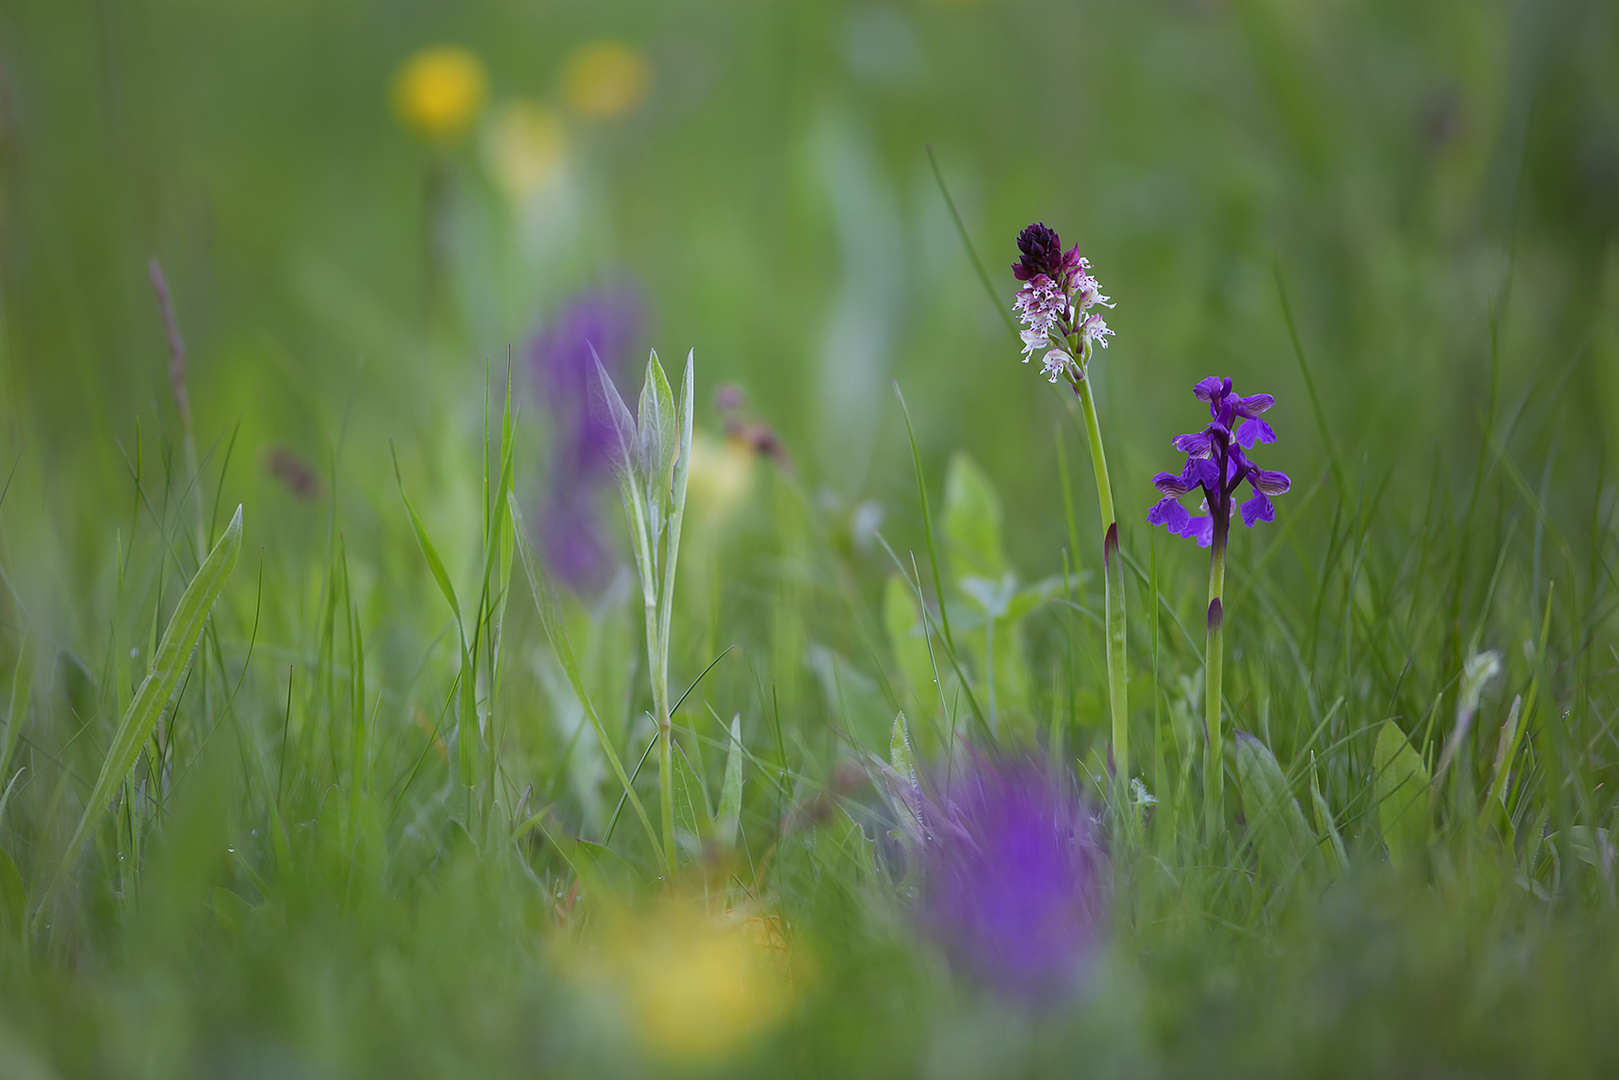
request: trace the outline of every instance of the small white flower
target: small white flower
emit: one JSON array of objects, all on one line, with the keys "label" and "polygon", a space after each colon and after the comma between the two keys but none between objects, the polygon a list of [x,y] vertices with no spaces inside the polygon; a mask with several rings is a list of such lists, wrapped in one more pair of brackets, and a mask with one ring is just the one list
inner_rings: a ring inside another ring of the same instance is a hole
[{"label": "small white flower", "polygon": [[1071,355],[1062,349],[1052,349],[1045,354],[1043,361],[1043,372],[1051,383],[1055,383],[1066,374],[1078,369]]}]

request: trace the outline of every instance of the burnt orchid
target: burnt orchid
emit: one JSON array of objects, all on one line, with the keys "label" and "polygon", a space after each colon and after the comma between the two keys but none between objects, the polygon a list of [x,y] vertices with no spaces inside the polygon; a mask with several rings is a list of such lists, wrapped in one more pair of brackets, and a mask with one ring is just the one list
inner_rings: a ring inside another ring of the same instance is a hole
[{"label": "burnt orchid", "polygon": [[1100,313],[1091,310],[1094,306],[1113,307],[1109,297],[1102,295],[1088,260],[1078,254],[1077,245],[1064,252],[1057,232],[1041,222],[1026,227],[1017,239],[1021,258],[1013,267],[1014,276],[1024,283],[1013,304],[1025,327],[1021,334],[1025,364],[1042,351],[1042,367],[1050,382],[1082,379],[1092,346],[1107,347],[1107,338],[1113,334]]},{"label": "burnt orchid", "polygon": [[[1202,432],[1179,435],[1171,443],[1187,459],[1180,473],[1158,472],[1153,481],[1163,498],[1153,506],[1146,520],[1211,550],[1205,684],[1208,751],[1205,767],[1205,811],[1211,833],[1219,829],[1223,772],[1221,716],[1223,657],[1223,584],[1226,548],[1234,507],[1247,527],[1275,520],[1275,509],[1270,497],[1287,492],[1292,484],[1286,473],[1257,468],[1244,453],[1258,443],[1275,443],[1275,433],[1261,415],[1275,404],[1271,394],[1243,397],[1235,392],[1231,378],[1208,377],[1195,385],[1194,396],[1208,404],[1211,420]],[[1203,513],[1191,515],[1179,501],[1182,496],[1201,491]],[[1252,496],[1237,504],[1242,485],[1247,484]]]},{"label": "burnt orchid", "polygon": [[925,799],[922,806],[923,923],[957,966],[996,991],[1026,999],[1055,996],[1075,987],[1104,935],[1108,862],[1097,821],[1069,778],[1057,778],[1039,762],[1027,759],[971,762],[938,798]]},{"label": "burnt orchid", "polygon": [[[1106,348],[1112,332],[1096,307],[1114,307],[1110,298],[1102,294],[1089,262],[1079,254],[1077,245],[1064,251],[1057,231],[1040,222],[1026,227],[1018,236],[1019,261],[1012,266],[1014,276],[1023,284],[1013,305],[1025,328],[1021,332],[1025,364],[1040,352],[1043,370],[1050,382],[1066,381],[1078,397],[1084,419],[1097,488],[1103,530],[1104,604],[1114,769],[1122,784],[1129,775],[1129,760],[1125,598],[1122,563],[1118,550],[1118,532],[1104,451],[1087,367],[1096,346]],[[1128,805],[1127,797],[1116,800],[1121,808]]]}]

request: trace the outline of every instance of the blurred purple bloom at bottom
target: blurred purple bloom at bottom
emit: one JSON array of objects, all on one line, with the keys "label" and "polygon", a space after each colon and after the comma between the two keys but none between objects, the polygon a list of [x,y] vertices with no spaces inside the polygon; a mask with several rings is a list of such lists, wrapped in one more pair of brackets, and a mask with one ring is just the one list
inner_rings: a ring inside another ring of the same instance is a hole
[{"label": "blurred purple bloom at bottom", "polygon": [[1104,933],[1107,907],[1108,861],[1097,822],[1070,779],[1059,779],[1033,759],[975,760],[939,799],[928,799],[923,808],[923,915],[927,931],[941,943],[954,963],[999,992],[1023,998],[1052,997],[1076,988]]}]

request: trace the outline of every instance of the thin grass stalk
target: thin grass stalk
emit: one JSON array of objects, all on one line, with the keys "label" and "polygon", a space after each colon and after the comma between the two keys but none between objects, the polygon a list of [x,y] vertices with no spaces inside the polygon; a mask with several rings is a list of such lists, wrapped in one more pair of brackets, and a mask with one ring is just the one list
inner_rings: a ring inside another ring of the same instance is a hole
[{"label": "thin grass stalk", "polygon": [[[1094,470],[1104,537],[1104,606],[1106,637],[1106,654],[1112,731],[1114,770],[1123,791],[1129,776],[1129,749],[1126,641],[1127,630],[1123,567],[1118,547],[1118,533],[1108,470],[1089,378],[1082,375],[1069,377],[1081,406]],[[1091,342],[1086,338],[1081,354],[1079,335],[1071,335],[1069,344],[1074,353],[1082,356],[1082,371],[1087,370],[1092,350]]]}]

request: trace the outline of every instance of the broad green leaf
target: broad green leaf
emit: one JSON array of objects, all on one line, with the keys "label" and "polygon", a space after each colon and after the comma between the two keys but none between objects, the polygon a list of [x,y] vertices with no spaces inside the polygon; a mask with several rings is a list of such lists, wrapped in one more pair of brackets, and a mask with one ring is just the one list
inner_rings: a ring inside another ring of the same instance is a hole
[{"label": "broad green leaf", "polygon": [[1299,870],[1315,866],[1317,842],[1288,786],[1286,778],[1270,750],[1258,738],[1238,730],[1235,734],[1237,767],[1243,808],[1263,872],[1274,881],[1285,884]]},{"label": "broad green leaf", "polygon": [[901,672],[908,682],[918,704],[927,709],[937,702],[937,697],[933,687],[933,662],[924,632],[915,591],[901,575],[896,573],[889,576],[885,585],[883,603],[883,621],[889,643]]},{"label": "broad green leaf", "polygon": [[638,452],[641,477],[648,490],[648,499],[661,504],[672,487],[672,469],[678,450],[678,438],[676,412],[670,385],[655,351],[649,355],[644,382],[638,405]]},{"label": "broad green leaf", "polygon": [[239,505],[229,525],[182,595],[154,655],[152,667],[120,722],[78,825],[60,861],[56,881],[67,871],[128,773],[176,691],[216,601],[236,565],[242,543],[243,511]]},{"label": "broad green leaf", "polygon": [[1430,827],[1428,808],[1429,774],[1423,761],[1394,720],[1384,722],[1375,743],[1373,761],[1373,791],[1377,802],[1379,823],[1392,860],[1398,863],[1408,860],[1426,848]]},{"label": "broad green leaf", "polygon": [[738,838],[743,787],[743,749],[740,725],[740,714],[736,714],[731,722],[729,732],[729,742],[716,826],[718,842],[726,849],[735,848]]},{"label": "broad green leaf", "polygon": [[634,789],[630,779],[587,693],[578,664],[563,627],[559,603],[552,583],[537,559],[528,540],[528,535],[514,491],[508,493],[508,505],[517,553],[523,564],[544,629],[555,653],[586,715],[596,732],[602,749],[636,815],[641,821],[654,850],[661,851],[660,839]]},{"label": "broad green leaf", "polygon": [[1001,542],[1002,507],[999,499],[985,474],[965,452],[958,451],[951,459],[946,482],[944,524],[954,576],[960,579],[971,575],[998,581],[1007,570]]}]

